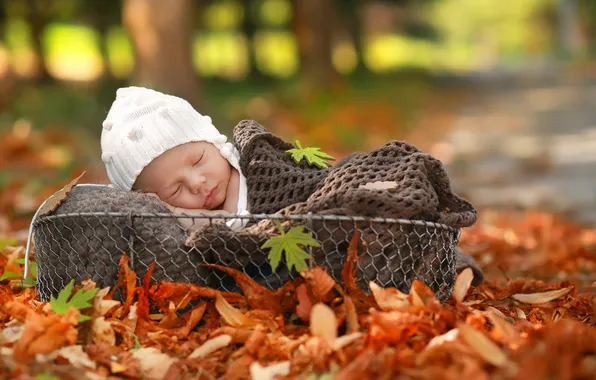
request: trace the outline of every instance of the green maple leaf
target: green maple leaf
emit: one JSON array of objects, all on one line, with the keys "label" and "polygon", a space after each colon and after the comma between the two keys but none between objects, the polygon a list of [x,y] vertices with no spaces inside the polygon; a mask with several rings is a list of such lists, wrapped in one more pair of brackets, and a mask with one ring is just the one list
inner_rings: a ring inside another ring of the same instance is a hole
[{"label": "green maple leaf", "polygon": [[260,247],[263,249],[270,248],[268,258],[273,271],[275,272],[281,260],[282,255],[285,251],[285,260],[290,272],[294,266],[298,272],[308,268],[306,261],[311,256],[299,246],[309,246],[320,247],[320,244],[308,233],[304,232],[304,226],[296,226],[291,228],[288,232],[284,232],[283,228],[279,222],[275,222],[281,235],[272,237]]},{"label": "green maple leaf", "polygon": [[[37,263],[29,260],[29,265],[30,269],[28,277],[23,281],[22,285],[24,288],[31,287],[35,287],[37,283],[36,284],[36,279],[38,275],[38,270]],[[5,272],[1,277],[0,275],[0,282],[8,279],[17,279],[22,278],[22,273],[9,272]],[[21,258],[16,260],[15,259],[15,263],[22,264],[26,263],[24,258]]]},{"label": "green maple leaf", "polygon": [[296,144],[297,148],[286,150],[286,153],[291,155],[297,164],[298,163],[305,158],[309,165],[314,165],[320,168],[326,168],[329,166],[326,160],[335,160],[335,158],[321,151],[320,148],[314,147],[309,147],[303,148],[298,140],[296,140]]},{"label": "green maple leaf", "polygon": [[[74,287],[74,280],[73,278],[65,288],[60,291],[57,298],[51,295],[50,302],[52,310],[58,314],[65,314],[70,307],[74,307],[80,310],[88,308],[93,305],[89,302],[93,300],[99,289],[97,288],[86,290],[82,289],[78,291],[73,295],[72,294]],[[80,314],[78,320],[81,322],[91,319],[89,316]]]}]

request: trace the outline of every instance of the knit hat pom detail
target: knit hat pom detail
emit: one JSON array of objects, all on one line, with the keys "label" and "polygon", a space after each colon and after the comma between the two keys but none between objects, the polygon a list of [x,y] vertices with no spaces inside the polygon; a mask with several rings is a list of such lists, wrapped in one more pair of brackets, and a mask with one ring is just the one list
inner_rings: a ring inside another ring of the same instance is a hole
[{"label": "knit hat pom detail", "polygon": [[224,135],[219,135],[213,139],[213,143],[221,145],[226,143],[227,141],[227,137]]},{"label": "knit hat pom detail", "polygon": [[109,152],[104,152],[103,154],[102,152],[101,158],[104,163],[108,163],[111,162],[113,154]]},{"label": "knit hat pom detail", "polygon": [[233,145],[230,143],[225,143],[223,147],[220,150],[221,155],[225,158],[229,160],[230,159],[232,155],[232,151]]},{"label": "knit hat pom detail", "polygon": [[128,136],[128,138],[131,140],[136,141],[140,140],[142,136],[142,130],[139,128],[133,128],[129,131]]}]

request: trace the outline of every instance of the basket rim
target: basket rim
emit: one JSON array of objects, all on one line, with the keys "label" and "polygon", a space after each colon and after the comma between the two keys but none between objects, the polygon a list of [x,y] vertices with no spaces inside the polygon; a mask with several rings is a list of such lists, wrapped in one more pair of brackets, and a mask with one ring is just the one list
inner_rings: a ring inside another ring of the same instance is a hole
[{"label": "basket rim", "polygon": [[244,214],[188,213],[150,213],[128,212],[77,212],[70,213],[47,215],[37,218],[33,224],[35,226],[55,220],[85,217],[104,217],[127,218],[173,218],[214,219],[223,219],[227,220],[238,219],[244,219],[261,221],[264,220],[281,220],[286,221],[293,220],[314,221],[346,221],[397,224],[429,227],[446,230],[452,232],[456,232],[461,229],[444,224],[422,220],[397,218],[375,217],[355,216],[327,214],[321,215],[315,213],[286,215],[278,214]]}]

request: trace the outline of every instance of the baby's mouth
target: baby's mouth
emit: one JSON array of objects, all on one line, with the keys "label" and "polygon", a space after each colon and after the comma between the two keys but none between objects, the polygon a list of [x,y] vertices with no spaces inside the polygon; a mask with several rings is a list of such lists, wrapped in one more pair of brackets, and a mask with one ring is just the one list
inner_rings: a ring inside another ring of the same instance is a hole
[{"label": "baby's mouth", "polygon": [[204,207],[207,208],[210,206],[213,201],[215,195],[216,189],[217,191],[218,186],[216,186],[212,188],[206,196],[205,198]]}]

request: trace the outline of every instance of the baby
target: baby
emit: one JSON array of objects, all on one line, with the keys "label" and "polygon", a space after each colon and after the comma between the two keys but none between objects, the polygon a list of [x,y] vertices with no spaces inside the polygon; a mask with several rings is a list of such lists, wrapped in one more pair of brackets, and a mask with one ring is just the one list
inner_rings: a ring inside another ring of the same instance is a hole
[{"label": "baby", "polygon": [[[101,137],[102,159],[112,186],[126,191],[135,190],[153,194],[161,199],[173,213],[234,214],[248,214],[246,180],[239,167],[239,152],[214,126],[210,117],[201,115],[184,99],[139,87],[120,88],[104,122]],[[207,219],[196,220],[182,219],[181,224],[188,228],[208,223]],[[226,223],[234,230],[243,226],[243,220],[233,219]]]}]

